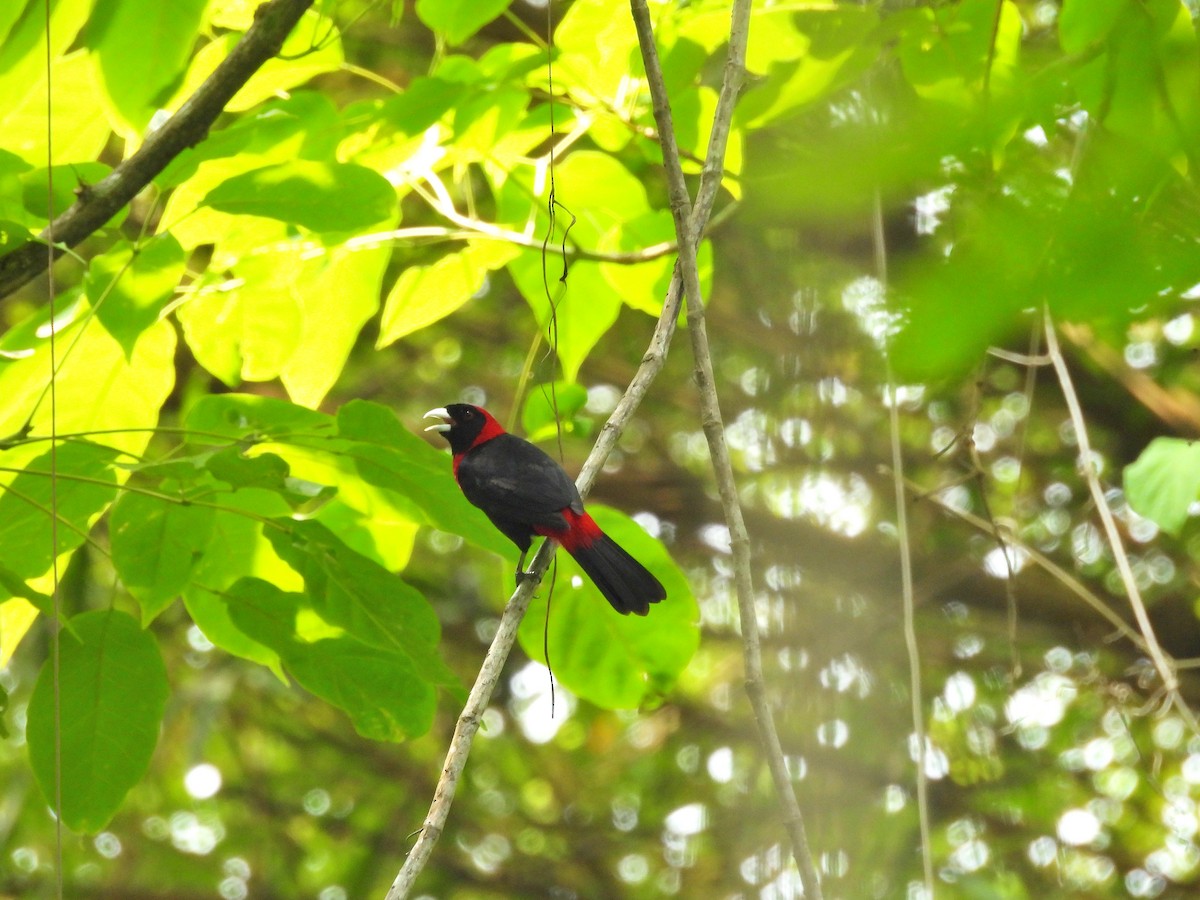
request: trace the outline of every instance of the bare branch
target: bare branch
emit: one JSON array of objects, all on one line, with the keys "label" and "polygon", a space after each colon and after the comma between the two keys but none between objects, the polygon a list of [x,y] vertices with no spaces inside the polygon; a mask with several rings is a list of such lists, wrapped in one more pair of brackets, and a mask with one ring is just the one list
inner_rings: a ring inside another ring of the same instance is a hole
[{"label": "bare branch", "polygon": [[[765,687],[751,569],[749,538],[742,514],[725,435],[707,338],[696,254],[698,230],[693,226],[689,199],[675,139],[668,97],[654,41],[652,24],[645,0],[630,0],[653,102],[653,108],[662,146],[672,212],[679,242],[679,262],[677,269],[683,280],[689,330],[696,364],[695,375],[702,405],[702,422],[729,531],[735,574],[735,587],[742,631],[746,686],[777,793],[806,896],[812,900],[821,900],[821,888],[808,844],[803,818],[785,761]],[[734,0],[723,89],[718,102],[704,170],[705,180],[698,191],[696,209],[709,208],[719,182],[733,110],[745,73],[744,57],[749,28],[749,0]]]},{"label": "bare branch", "polygon": [[1197,720],[1180,695],[1178,678],[1174,668],[1159,643],[1148,615],[1111,509],[1099,480],[1085,419],[1059,344],[1054,322],[1047,307],[1044,316],[1044,326],[1047,352],[1055,369],[1070,416],[1078,447],[1078,466],[1091,494],[1139,629],[1145,641],[1147,653],[1162,682],[1162,686],[1169,700],[1179,711],[1194,733],[1198,731]]},{"label": "bare branch", "polygon": [[254,22],[227,57],[168,121],[148,136],[140,148],[102,180],[88,188],[73,205],[55,219],[40,235],[42,241],[33,241],[0,258],[0,299],[11,293],[44,271],[49,257],[46,246],[52,236],[54,256],[59,256],[106,224],[182,151],[201,142],[224,107],[266,61],[278,53],[286,37],[314,0],[269,0],[256,9]]}]

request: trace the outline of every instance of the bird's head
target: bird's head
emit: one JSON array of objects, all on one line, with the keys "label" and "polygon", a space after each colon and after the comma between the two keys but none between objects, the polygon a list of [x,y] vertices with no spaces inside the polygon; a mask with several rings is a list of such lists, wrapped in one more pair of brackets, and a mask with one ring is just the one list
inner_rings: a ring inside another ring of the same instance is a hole
[{"label": "bird's head", "polygon": [[429,426],[424,431],[438,431],[447,439],[454,454],[460,454],[504,432],[503,428],[493,416],[481,407],[463,403],[456,403],[431,410],[425,414],[424,418],[435,418],[441,420],[436,424]]}]

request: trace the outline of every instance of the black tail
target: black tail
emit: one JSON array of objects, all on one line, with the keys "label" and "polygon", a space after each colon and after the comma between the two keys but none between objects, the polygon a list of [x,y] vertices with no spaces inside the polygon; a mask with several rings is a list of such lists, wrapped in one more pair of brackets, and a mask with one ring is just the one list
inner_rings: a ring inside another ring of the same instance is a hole
[{"label": "black tail", "polygon": [[578,547],[570,552],[579,565],[614,608],[622,614],[634,613],[645,616],[649,610],[649,605],[665,599],[667,593],[659,580],[640,563],[608,536],[602,534],[589,545]]}]

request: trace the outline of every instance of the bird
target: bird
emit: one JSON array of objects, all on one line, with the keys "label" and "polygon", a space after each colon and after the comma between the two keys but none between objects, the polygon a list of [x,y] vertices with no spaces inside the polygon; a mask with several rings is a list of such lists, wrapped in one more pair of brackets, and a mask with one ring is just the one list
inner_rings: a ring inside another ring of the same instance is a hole
[{"label": "bird", "polygon": [[484,408],[460,402],[430,410],[424,417],[441,421],[424,429],[441,433],[451,445],[454,477],[468,502],[481,509],[496,528],[521,550],[516,572],[518,582],[529,575],[522,569],[534,535],[550,538],[570,554],[617,612],[645,616],[651,605],[666,599],[666,590],[657,578],[602,530],[587,512],[574,482],[554,459],[530,442],[508,432]]}]

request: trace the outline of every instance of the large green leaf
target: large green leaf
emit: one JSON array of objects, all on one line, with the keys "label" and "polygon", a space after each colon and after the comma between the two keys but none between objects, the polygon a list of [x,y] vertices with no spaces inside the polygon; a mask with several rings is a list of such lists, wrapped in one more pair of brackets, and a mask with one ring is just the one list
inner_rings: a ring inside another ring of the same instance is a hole
[{"label": "large green leaf", "polygon": [[436,690],[408,655],[397,650],[368,645],[348,635],[335,634],[308,639],[297,633],[298,617],[307,612],[307,597],[282,591],[265,581],[250,578],[239,581],[225,594],[230,616],[246,633],[278,653],[288,672],[303,687],[348,713],[358,733],[370,739],[395,741],[424,734],[430,727],[436,703]]},{"label": "large green leaf", "polygon": [[512,0],[416,0],[416,11],[420,20],[432,30],[442,35],[452,45],[461,44],[508,8]]},{"label": "large green leaf", "polygon": [[358,165],[300,160],[294,160],[253,170],[230,178],[210,191],[202,202],[220,211],[234,214],[261,216],[299,225],[315,232],[350,232],[367,228],[393,218],[396,206],[396,192],[388,181],[373,170]]},{"label": "large green leaf", "polygon": [[140,603],[143,624],[148,624],[180,595],[189,582],[193,568],[208,545],[212,531],[214,512],[210,507],[182,503],[131,491],[125,493],[113,507],[109,528],[113,564],[125,587]]},{"label": "large green leaf", "polygon": [[94,159],[103,148],[112,132],[107,120],[95,112],[102,102],[90,55],[81,50],[53,60],[51,74],[53,89],[50,93],[50,129],[47,128],[47,83],[43,66],[38,68],[36,77],[20,90],[0,99],[0,131],[5,149],[33,163],[42,164],[48,157],[47,131],[52,134],[55,159],[85,161]]},{"label": "large green leaf", "polygon": [[626,515],[602,506],[590,506],[589,512],[604,531],[658,576],[666,589],[667,599],[651,607],[647,617],[625,616],[616,613],[568,555],[560,551],[557,556],[558,573],[551,593],[549,578],[544,581],[521,625],[519,635],[522,646],[530,657],[544,662],[543,642],[547,597],[550,604],[548,636],[550,663],[556,677],[574,693],[604,708],[627,709],[655,703],[670,690],[699,645],[699,609],[686,579],[664,548]]},{"label": "large green leaf", "polygon": [[321,619],[371,647],[404,654],[426,680],[441,686],[454,687],[459,683],[436,650],[441,628],[432,608],[420,593],[374,561],[351,549],[321,522],[309,521],[277,521],[279,527],[266,529],[265,534],[279,556],[304,578],[306,596]]},{"label": "large green leaf", "polygon": [[87,34],[109,105],[127,136],[137,139],[146,128],[155,112],[166,103],[171,86],[181,78],[195,42],[207,0],[173,0],[169,4],[153,0],[99,0]]},{"label": "large green leaf", "polygon": [[[74,549],[84,542],[93,521],[115,500],[117,477],[111,465],[118,454],[111,448],[80,441],[61,443],[53,455],[55,481],[50,478],[52,455],[50,450],[33,459],[14,477],[0,473],[5,482],[0,489],[0,564],[24,579],[42,576],[49,568],[53,557]],[[0,452],[0,466],[12,454],[22,451]]]},{"label": "large green leaf", "polygon": [[1189,508],[1200,499],[1200,442],[1173,438],[1161,437],[1153,440],[1132,464],[1124,469],[1124,488],[1129,505],[1140,515],[1153,521],[1169,534],[1178,535],[1189,518]]},{"label": "large green leaf", "polygon": [[178,310],[185,337],[199,362],[228,385],[235,386],[242,380],[259,381],[280,377],[294,401],[316,407],[336,381],[364,323],[378,310],[380,285],[391,249],[385,244],[368,247],[338,246],[315,252],[303,243],[281,240],[235,261],[236,287],[229,289],[220,284],[206,285]]},{"label": "large green leaf", "polygon": [[[226,106],[227,111],[238,112],[244,111],[272,98],[283,95],[318,75],[339,69],[345,61],[339,28],[332,20],[308,9],[284,42],[279,54],[268,60],[256,71]],[[238,30],[222,34],[201,48],[193,57],[185,77],[166,108],[176,110],[225,59],[244,36]]]},{"label": "large green leaf", "polygon": [[[75,831],[97,833],[113,818],[127,792],[144,776],[155,748],[169,692],[168,676],[155,640],[130,616],[117,610],[97,610],[72,617],[69,630],[62,631],[59,677],[59,697],[61,729],[61,820]],[[28,707],[27,738],[32,766],[44,796],[53,807],[56,764],[54,712],[56,701],[50,661],[43,666]]]},{"label": "large green leaf", "polygon": [[212,643],[233,655],[266,665],[282,677],[277,653],[245,633],[230,618],[224,595],[228,587],[242,577],[252,576],[266,580],[284,590],[298,590],[302,583],[298,575],[277,557],[263,533],[262,519],[290,514],[290,510],[280,497],[273,492],[251,488],[220,496],[220,509],[214,510],[210,538],[192,572],[190,582],[184,589],[185,606],[194,623]]},{"label": "large green leaf", "polygon": [[383,348],[402,337],[427,326],[454,312],[478,294],[485,285],[490,272],[504,265],[521,251],[516,246],[496,241],[472,241],[461,251],[451,253],[426,266],[413,265],[404,270],[388,294],[376,347]]},{"label": "large green leaf", "polygon": [[138,337],[157,320],[164,307],[169,303],[184,272],[185,261],[183,249],[172,236],[159,235],[137,248],[125,244],[93,258],[86,281],[86,294],[101,323],[123,348],[127,359],[131,358]]},{"label": "large green leaf", "polygon": [[[73,434],[93,432],[96,441],[136,454],[145,449],[158,418],[159,410],[174,385],[174,330],[168,322],[158,321],[146,329],[138,339],[130,357],[105,329],[87,325],[86,304],[72,304],[68,298],[60,298],[57,321],[58,371],[56,382],[56,432]],[[0,348],[12,354],[11,358],[0,358],[0,396],[6,400],[0,407],[0,436],[12,435],[31,425],[31,434],[45,436],[51,432],[48,386],[50,369],[45,309],[40,311],[0,339]]]},{"label": "large green leaf", "polygon": [[462,536],[472,543],[506,557],[514,556],[515,549],[491,524],[479,510],[467,502],[454,479],[449,454],[437,449],[401,425],[391,410],[378,404],[356,400],[344,405],[339,411],[337,419],[339,435],[351,442],[345,451],[359,477],[366,482],[409,499],[422,513],[423,521],[444,531]]},{"label": "large green leaf", "polygon": [[235,394],[206,395],[191,408],[185,420],[188,429],[194,431],[195,442],[202,444],[211,443],[213,438],[232,440],[252,439],[256,441],[285,440],[297,433],[310,437],[333,436],[334,420],[328,415],[279,399],[255,395]]}]

